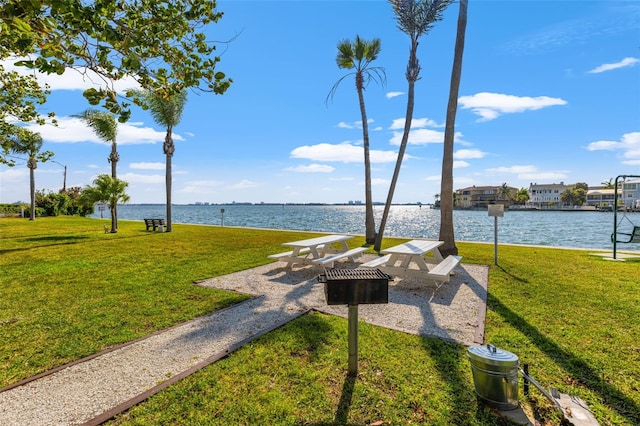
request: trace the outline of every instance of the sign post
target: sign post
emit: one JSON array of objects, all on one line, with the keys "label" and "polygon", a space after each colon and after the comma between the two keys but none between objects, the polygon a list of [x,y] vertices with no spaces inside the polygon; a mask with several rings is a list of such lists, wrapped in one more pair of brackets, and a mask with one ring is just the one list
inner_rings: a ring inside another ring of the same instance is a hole
[{"label": "sign post", "polygon": [[498,217],[504,217],[504,205],[500,204],[495,204],[493,205],[488,205],[488,214],[490,217],[494,217],[494,264],[498,266]]},{"label": "sign post", "polygon": [[225,209],[223,208],[220,209],[221,215],[221,227],[225,226],[224,225],[224,215]]}]

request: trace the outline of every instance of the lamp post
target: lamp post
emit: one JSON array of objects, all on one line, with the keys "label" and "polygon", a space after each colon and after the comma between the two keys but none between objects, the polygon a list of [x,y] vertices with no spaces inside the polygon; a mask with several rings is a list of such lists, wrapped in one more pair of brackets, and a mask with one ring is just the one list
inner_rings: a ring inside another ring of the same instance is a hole
[{"label": "lamp post", "polygon": [[62,191],[65,192],[66,192],[66,180],[67,170],[67,166],[60,163],[54,160],[51,160],[52,162],[64,167],[63,183],[63,187]]}]

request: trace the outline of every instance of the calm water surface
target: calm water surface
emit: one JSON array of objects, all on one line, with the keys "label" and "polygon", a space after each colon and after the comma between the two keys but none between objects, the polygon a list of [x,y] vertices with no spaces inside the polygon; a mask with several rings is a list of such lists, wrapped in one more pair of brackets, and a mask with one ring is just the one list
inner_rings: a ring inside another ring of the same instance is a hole
[{"label": "calm water surface", "polygon": [[[364,234],[364,206],[310,206],[282,205],[213,205],[207,206],[177,205],[172,208],[173,223],[183,223],[313,231],[360,234]],[[611,235],[613,228],[613,212],[529,211],[506,211],[504,217],[498,219],[498,243],[530,244],[549,246],[558,246],[612,250]],[[385,231],[386,236],[417,238],[439,238],[440,211],[416,206],[392,206]],[[456,241],[494,242],[494,218],[488,216],[487,211],[470,211],[454,210],[454,229]],[[124,205],[118,207],[119,219],[141,220],[147,217],[166,217],[165,205]],[[640,213],[618,214],[619,230],[628,232],[634,224],[640,227]],[[640,250],[640,244],[618,244],[618,250]],[[379,224],[384,206],[375,206],[376,228]],[[99,211],[92,217],[101,217]],[[108,211],[103,214],[108,218]]]}]

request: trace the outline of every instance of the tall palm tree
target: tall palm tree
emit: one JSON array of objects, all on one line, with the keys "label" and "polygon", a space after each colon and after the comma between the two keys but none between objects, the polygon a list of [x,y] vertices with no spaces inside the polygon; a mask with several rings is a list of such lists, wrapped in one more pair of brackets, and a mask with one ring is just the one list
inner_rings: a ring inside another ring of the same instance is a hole
[{"label": "tall palm tree", "polygon": [[40,134],[18,126],[13,126],[14,133],[10,137],[10,150],[14,153],[27,155],[27,166],[30,171],[30,216],[29,220],[35,220],[35,170],[39,162],[43,163],[51,159],[55,155],[49,151],[40,152],[43,145],[43,140]]},{"label": "tall palm tree", "polygon": [[366,242],[372,245],[375,241],[375,225],[373,208],[370,160],[370,148],[368,126],[364,97],[364,89],[370,80],[379,81],[383,86],[387,78],[382,67],[372,67],[371,63],[377,58],[381,50],[381,43],[378,37],[370,41],[364,40],[357,35],[354,41],[347,39],[340,41],[337,46],[338,50],[336,61],[339,68],[353,70],[354,72],[347,74],[339,79],[332,88],[328,97],[332,97],[340,83],[348,76],[355,75],[355,83],[359,101],[363,132],[364,163],[365,173],[365,216]]},{"label": "tall palm tree", "polygon": [[165,177],[166,187],[166,232],[172,232],[172,227],[171,211],[172,203],[171,199],[172,177],[172,157],[175,151],[175,145],[172,136],[173,128],[179,124],[187,99],[187,91],[183,90],[176,95],[171,96],[164,92],[158,91],[143,90],[141,91],[134,91],[133,95],[142,106],[150,111],[153,118],[156,123],[166,128],[166,133],[163,148],[164,153],[166,157]]},{"label": "tall palm tree", "polygon": [[397,159],[379,229],[374,247],[376,251],[380,250],[384,231],[396,186],[402,162],[408,141],[414,108],[415,83],[418,79],[421,68],[417,56],[417,51],[419,38],[430,30],[436,22],[442,20],[442,14],[446,7],[455,0],[390,0],[399,29],[410,37],[411,44],[408,63],[405,74],[408,84],[407,105],[403,135],[400,145]]},{"label": "tall palm tree", "polygon": [[117,204],[128,202],[130,198],[125,191],[128,186],[127,182],[112,177],[107,174],[102,174],[97,176],[93,183],[94,186],[86,186],[82,192],[80,197],[81,201],[93,204],[97,202],[106,203],[109,207],[111,215],[111,233],[117,233],[118,229],[117,224]]},{"label": "tall palm tree", "polygon": [[457,255],[458,251],[455,241],[453,221],[453,209],[454,205],[453,192],[453,158],[455,127],[455,120],[457,111],[459,87],[461,78],[463,53],[465,40],[467,17],[468,0],[460,0],[455,47],[450,86],[450,90],[447,111],[443,149],[443,158],[441,176],[441,193],[446,195],[441,198],[441,217],[439,235],[439,239],[444,242],[440,249],[442,255]]},{"label": "tall palm tree", "polygon": [[111,175],[114,180],[117,176],[116,172],[119,155],[117,149],[116,136],[117,138],[117,122],[112,114],[97,110],[89,109],[76,116],[85,122],[96,134],[103,141],[111,144],[111,152],[108,158],[108,160],[111,165]]}]

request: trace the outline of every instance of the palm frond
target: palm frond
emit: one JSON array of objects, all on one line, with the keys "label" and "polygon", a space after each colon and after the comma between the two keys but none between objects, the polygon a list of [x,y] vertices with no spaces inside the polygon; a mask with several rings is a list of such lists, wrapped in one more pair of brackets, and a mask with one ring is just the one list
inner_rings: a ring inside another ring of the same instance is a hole
[{"label": "palm frond", "polygon": [[79,118],[85,122],[96,134],[102,141],[109,143],[115,143],[117,135],[117,122],[112,114],[94,109],[87,109],[83,113],[73,116]]}]

